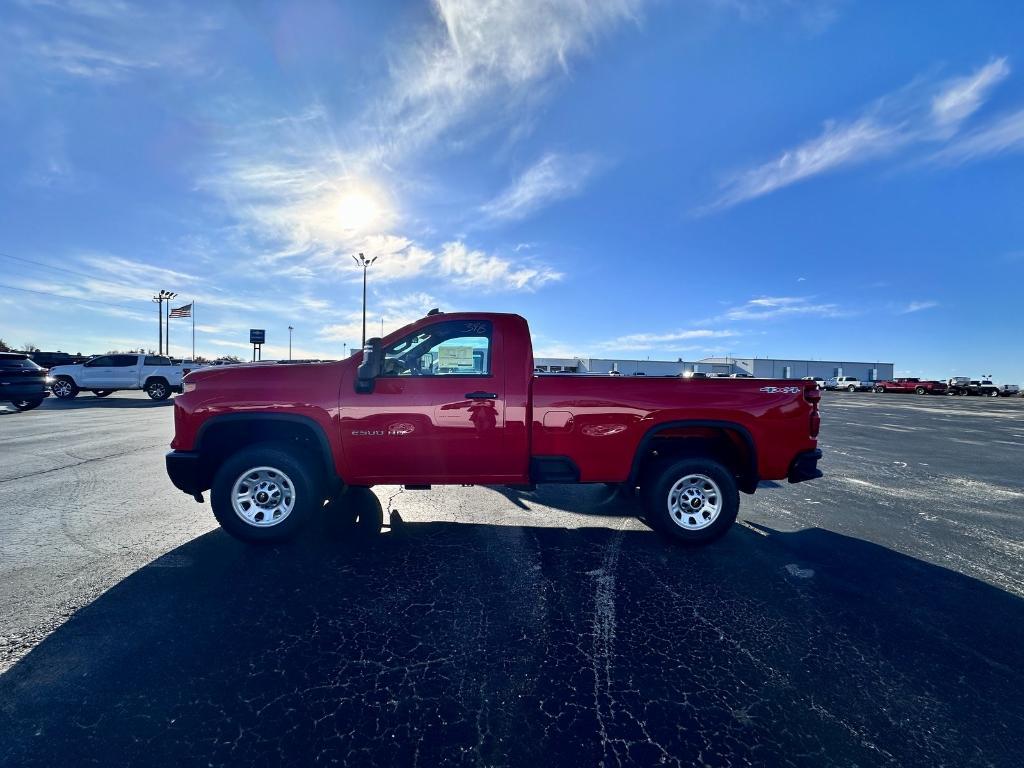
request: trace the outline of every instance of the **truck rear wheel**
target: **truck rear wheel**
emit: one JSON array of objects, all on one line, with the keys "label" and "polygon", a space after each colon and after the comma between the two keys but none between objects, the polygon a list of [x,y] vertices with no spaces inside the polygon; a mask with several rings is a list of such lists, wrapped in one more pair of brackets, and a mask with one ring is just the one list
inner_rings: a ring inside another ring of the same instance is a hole
[{"label": "truck rear wheel", "polygon": [[916,394],[921,395],[927,394],[926,393],[926,389],[923,387],[917,387],[915,390]]},{"label": "truck rear wheel", "polygon": [[211,505],[215,516],[224,530],[237,539],[248,542],[280,542],[294,535],[323,502],[313,475],[300,459],[273,445],[262,445],[246,449],[228,458],[217,471],[211,490]]},{"label": "truck rear wheel", "polygon": [[708,543],[724,535],[735,520],[738,512],[739,498],[736,481],[732,473],[720,463],[710,458],[692,457],[672,462],[651,473],[651,478],[641,489],[648,522],[662,534],[675,541],[688,544]]},{"label": "truck rear wheel", "polygon": [[856,391],[856,386],[854,385],[850,385],[847,387],[847,391],[852,393]]}]

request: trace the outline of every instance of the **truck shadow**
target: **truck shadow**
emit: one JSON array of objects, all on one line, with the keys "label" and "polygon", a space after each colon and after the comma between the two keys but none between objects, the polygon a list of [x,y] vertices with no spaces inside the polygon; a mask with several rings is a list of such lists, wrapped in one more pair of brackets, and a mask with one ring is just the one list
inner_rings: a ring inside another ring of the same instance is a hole
[{"label": "truck shadow", "polygon": [[80,610],[0,679],[0,764],[279,764],[283,763],[589,765],[613,763],[853,765],[1020,764],[1024,601],[984,583],[866,542],[816,528],[791,533],[735,527],[723,540],[703,549],[674,548],[649,531],[461,524],[447,522],[409,523],[364,544],[322,520],[289,545],[263,548],[244,546],[218,531],[201,536],[143,567]]},{"label": "truck shadow", "polygon": [[85,391],[73,399],[63,400],[53,397],[49,397],[39,406],[40,410],[112,409],[162,408],[173,405],[173,398],[159,401],[146,397],[119,396],[115,393],[103,398],[97,397]]}]

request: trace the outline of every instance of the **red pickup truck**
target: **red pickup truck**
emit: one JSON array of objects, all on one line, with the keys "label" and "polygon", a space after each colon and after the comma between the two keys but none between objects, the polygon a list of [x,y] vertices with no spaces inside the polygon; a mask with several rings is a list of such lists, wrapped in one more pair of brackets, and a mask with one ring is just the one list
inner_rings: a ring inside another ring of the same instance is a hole
[{"label": "red pickup truck", "polygon": [[398,483],[418,490],[435,484],[530,485],[538,483],[612,483],[640,489],[646,521],[665,535],[683,542],[707,542],[725,533],[737,517],[740,490],[752,494],[761,480],[803,481],[818,478],[819,391],[813,381],[536,375],[527,321],[515,314],[433,312],[382,339],[369,339],[362,352],[342,362],[205,369],[189,374],[174,406],[175,434],[165,466],[174,485],[203,502],[202,492],[210,488],[213,512],[225,531],[245,541],[274,541],[290,536],[324,504],[360,529],[377,532],[382,524],[381,506],[369,486]]},{"label": "red pickup truck", "polygon": [[877,393],[915,393],[920,395],[931,394],[946,394],[947,386],[944,382],[907,377],[875,382],[873,390]]}]

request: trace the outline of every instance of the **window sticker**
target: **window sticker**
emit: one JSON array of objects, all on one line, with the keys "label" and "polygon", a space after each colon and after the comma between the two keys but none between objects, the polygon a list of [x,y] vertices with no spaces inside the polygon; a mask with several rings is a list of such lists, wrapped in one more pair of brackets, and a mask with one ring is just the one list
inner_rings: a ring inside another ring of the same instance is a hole
[{"label": "window sticker", "polygon": [[449,369],[472,370],[474,367],[473,348],[469,346],[447,346],[443,345],[438,347],[438,366],[442,369]]}]

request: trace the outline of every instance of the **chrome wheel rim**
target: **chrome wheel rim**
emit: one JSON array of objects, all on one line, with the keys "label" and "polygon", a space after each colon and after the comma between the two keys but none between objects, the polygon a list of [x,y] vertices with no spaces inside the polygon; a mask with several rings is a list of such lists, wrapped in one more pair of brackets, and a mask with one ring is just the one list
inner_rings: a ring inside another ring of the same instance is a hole
[{"label": "chrome wheel rim", "polygon": [[71,385],[65,381],[59,381],[53,384],[52,390],[57,397],[64,397],[70,394],[71,390]]},{"label": "chrome wheel rim", "polygon": [[295,503],[295,492],[294,485],[289,477],[277,468],[262,466],[250,469],[240,475],[233,485],[231,496],[233,508],[237,516],[249,525],[256,527],[272,527],[280,524],[291,514]]},{"label": "chrome wheel rim", "polygon": [[706,475],[696,473],[685,476],[675,482],[669,491],[667,503],[670,518],[679,527],[689,531],[700,530],[709,526],[717,519],[722,509],[722,494],[716,483]]},{"label": "chrome wheel rim", "polygon": [[157,398],[163,397],[165,393],[165,389],[164,385],[158,383],[150,386],[150,394]]}]

